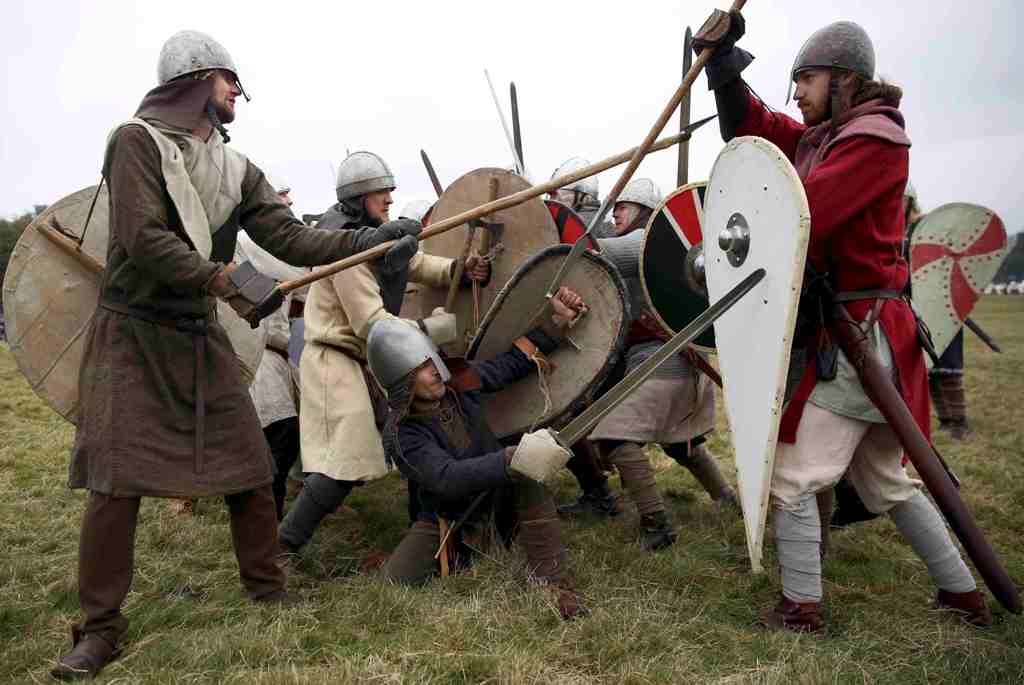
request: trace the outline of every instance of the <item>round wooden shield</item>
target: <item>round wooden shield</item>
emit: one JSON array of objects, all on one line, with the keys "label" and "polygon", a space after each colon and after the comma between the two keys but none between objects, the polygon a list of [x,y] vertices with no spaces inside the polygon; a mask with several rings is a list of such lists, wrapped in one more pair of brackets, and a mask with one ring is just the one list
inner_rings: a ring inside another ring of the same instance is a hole
[{"label": "round wooden shield", "polygon": [[[52,228],[73,236],[80,236],[97,188],[93,186],[67,196],[47,208],[24,231],[13,251],[3,284],[3,300],[9,346],[20,369],[36,393],[61,416],[75,424],[77,415],[79,369],[84,350],[85,334],[97,305],[103,269],[106,261],[109,231],[108,195],[105,186],[100,192],[82,244],[80,257],[73,256],[53,242],[41,229]],[[264,348],[266,332],[261,328],[253,330],[224,303],[218,302],[218,318],[226,330],[249,380],[253,378]]]},{"label": "round wooden shield", "polygon": [[[546,200],[544,201],[550,212],[557,228],[561,243],[572,245],[586,233],[587,227],[581,216],[566,205],[554,200]],[[594,249],[594,244],[592,240],[588,248]]]},{"label": "round wooden shield", "polygon": [[[611,371],[622,349],[629,324],[628,298],[623,278],[608,260],[590,251],[585,251],[561,283],[580,294],[589,310],[568,332],[567,339],[548,357],[552,370],[546,375],[532,374],[498,392],[484,396],[485,415],[491,428],[500,439],[545,426],[558,426],[571,418],[579,407],[586,402]],[[542,316],[550,316],[544,293],[571,249],[570,245],[556,245],[543,250],[520,267],[499,294],[468,351],[468,359],[487,360],[510,350],[515,340],[528,332]]]},{"label": "round wooden shield", "polygon": [[[664,328],[675,333],[690,323],[709,306],[707,294],[690,286],[684,274],[684,265],[691,249],[702,244],[703,205],[707,182],[698,182],[683,186],[667,196],[651,216],[645,234],[640,263],[640,277],[649,308]],[[713,328],[709,328],[694,341],[694,347],[713,352],[715,342]]]},{"label": "round wooden shield", "polygon": [[749,551],[754,571],[761,570],[761,552],[776,445],[810,228],[810,213],[801,180],[781,150],[762,138],[744,137],[733,140],[721,151],[713,167],[705,194],[703,223],[706,277],[710,301],[716,301],[756,269],[764,268],[765,278],[715,323],[717,358],[722,377],[725,403],[730,424]]},{"label": "round wooden shield", "polygon": [[[463,287],[458,290],[454,306],[459,328],[459,336],[456,342],[442,347],[448,356],[464,356],[469,340],[477,330],[476,314],[482,319],[503,287],[522,264],[541,249],[559,242],[558,233],[550,213],[540,198],[535,198],[484,218],[475,230],[473,240],[475,252],[492,257],[490,282],[479,289],[479,300],[474,302],[473,289]],[[498,187],[497,198],[504,197],[529,188],[529,182],[512,172],[496,168],[482,168],[467,173],[448,186],[431,213],[431,221],[435,223],[491,201],[491,179],[497,179]],[[426,253],[457,259],[464,253],[469,227],[462,226],[426,240],[420,246]],[[421,316],[428,315],[436,307],[444,307],[448,289],[422,287],[419,292]]]},{"label": "round wooden shield", "polygon": [[964,203],[950,203],[942,206],[926,214],[915,227],[911,239],[910,254],[913,302],[930,330],[935,349],[940,355],[948,347],[984,290],[995,276],[1009,249],[1005,227],[997,215],[985,207]]}]

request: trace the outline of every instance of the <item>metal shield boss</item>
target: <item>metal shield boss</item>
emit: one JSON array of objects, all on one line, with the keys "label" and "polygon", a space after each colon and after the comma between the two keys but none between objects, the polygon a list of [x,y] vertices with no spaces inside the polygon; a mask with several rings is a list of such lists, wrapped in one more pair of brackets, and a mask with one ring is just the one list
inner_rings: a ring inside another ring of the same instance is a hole
[{"label": "metal shield boss", "polygon": [[[707,182],[697,182],[680,187],[665,198],[656,208],[649,221],[645,232],[640,263],[640,278],[649,309],[664,328],[674,334],[681,330],[709,307],[703,267],[703,208]],[[713,351],[715,344],[714,329],[708,329],[695,340],[693,346],[704,351]]]},{"label": "metal shield boss", "polygon": [[1005,227],[997,215],[985,207],[964,203],[952,203],[941,206],[925,215],[913,230],[910,247],[910,259],[913,303],[930,330],[936,352],[941,355],[958,332],[984,290],[995,276],[1009,249]]},{"label": "metal shield boss", "polygon": [[[630,319],[625,282],[612,264],[596,253],[585,251],[566,275],[562,284],[576,291],[587,305],[588,311],[567,333],[567,339],[547,357],[550,363],[549,374],[532,374],[499,392],[484,395],[483,403],[490,428],[500,439],[546,426],[560,427],[586,402],[611,372],[623,347]],[[550,307],[543,295],[571,249],[570,245],[556,245],[542,250],[521,266],[498,295],[483,322],[467,353],[469,359],[486,360],[508,351],[516,340],[537,325],[541,316],[550,316]]]},{"label": "metal shield boss", "polygon": [[784,154],[770,142],[756,137],[740,137],[727,144],[715,161],[705,196],[703,230],[708,294],[714,302],[757,268],[767,271],[763,281],[715,323],[715,337],[726,408],[731,429],[749,553],[754,572],[761,571],[762,546],[777,439],[810,228],[810,214],[802,183]]},{"label": "metal shield boss", "polygon": [[[541,249],[559,243],[559,236],[550,212],[539,197],[494,213],[476,223],[473,239],[473,251],[490,259],[491,274],[489,282],[477,289],[479,300],[474,303],[474,288],[459,287],[453,307],[458,321],[458,340],[441,348],[448,356],[464,356],[470,340],[476,332],[475,316],[478,312],[481,320],[493,304],[498,294],[520,266]],[[498,181],[498,199],[529,188],[528,181],[510,171],[496,168],[482,168],[467,173],[448,186],[430,213],[430,221],[434,223],[490,202],[490,182],[493,177]],[[469,229],[468,225],[434,236],[420,244],[423,252],[450,258],[460,258],[464,250]],[[434,308],[446,306],[447,289],[421,286],[418,292],[419,317],[428,316]]]},{"label": "metal shield boss", "polygon": [[[108,194],[105,185],[99,194],[81,248],[84,258],[96,266],[95,271],[61,249],[41,232],[40,227],[51,226],[73,236],[81,235],[96,190],[95,186],[76,192],[52,204],[25,229],[13,251],[3,285],[3,301],[10,347],[20,369],[37,395],[59,414],[74,424],[77,419],[79,369],[88,328],[98,302],[103,268],[106,262],[109,233]],[[266,332],[263,327],[253,329],[224,302],[218,301],[217,318],[228,334],[247,380],[251,382],[264,349]]]}]

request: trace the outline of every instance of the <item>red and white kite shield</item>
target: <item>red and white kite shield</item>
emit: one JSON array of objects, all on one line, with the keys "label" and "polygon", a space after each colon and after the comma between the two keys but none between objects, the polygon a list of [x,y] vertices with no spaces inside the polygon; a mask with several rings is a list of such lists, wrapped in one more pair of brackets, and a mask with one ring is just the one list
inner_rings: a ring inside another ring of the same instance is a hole
[{"label": "red and white kite shield", "polygon": [[913,301],[931,332],[935,350],[940,354],[946,349],[967,318],[985,288],[995,276],[1008,251],[1007,234],[1002,221],[993,211],[981,206],[965,203],[951,203],[942,206],[925,215],[914,228],[910,246],[910,259]]}]

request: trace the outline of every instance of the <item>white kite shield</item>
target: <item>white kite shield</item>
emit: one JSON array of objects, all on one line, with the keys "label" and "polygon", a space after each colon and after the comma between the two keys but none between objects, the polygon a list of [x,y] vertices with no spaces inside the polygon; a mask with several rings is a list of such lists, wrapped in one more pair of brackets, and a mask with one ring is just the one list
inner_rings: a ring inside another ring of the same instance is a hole
[{"label": "white kite shield", "polygon": [[[24,231],[13,250],[3,284],[3,302],[10,348],[20,369],[35,392],[55,411],[72,423],[77,421],[79,371],[88,327],[98,303],[109,238],[108,194],[104,185],[98,194],[94,185],[65,197],[43,211]],[[265,346],[265,327],[253,329],[224,302],[218,300],[217,317],[231,341],[247,381],[252,382]],[[95,197],[95,204],[81,246],[77,244]]]},{"label": "white kite shield", "polygon": [[1006,231],[1002,221],[993,211],[981,206],[965,203],[949,203],[926,214],[913,229],[909,253],[911,266],[912,296],[915,307],[930,330],[935,351],[941,355],[952,341],[984,290],[992,280],[1009,251]]},{"label": "white kite shield", "polygon": [[765,139],[744,136],[727,143],[714,164],[705,197],[703,225],[707,288],[713,303],[759,267],[767,272],[762,282],[715,323],[715,339],[728,419],[730,424],[749,554],[754,572],[762,571],[762,550],[775,452],[810,229],[810,213],[801,181],[782,151]]}]

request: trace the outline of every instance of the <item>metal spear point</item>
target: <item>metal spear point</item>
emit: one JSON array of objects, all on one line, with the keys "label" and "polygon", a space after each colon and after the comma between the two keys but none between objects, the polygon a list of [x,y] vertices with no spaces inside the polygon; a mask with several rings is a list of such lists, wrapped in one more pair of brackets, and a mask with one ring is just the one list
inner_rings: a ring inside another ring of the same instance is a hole
[{"label": "metal spear point", "polygon": [[[678,151],[677,188],[685,185],[688,181],[688,163],[689,141],[680,144]],[[692,31],[688,25],[685,32],[682,74],[684,80],[692,65]],[[679,106],[680,118],[680,129],[681,133],[690,124],[691,116],[691,97],[688,91]]]},{"label": "metal spear point", "polygon": [[498,116],[513,157],[515,172],[519,175],[525,177],[525,170],[522,161],[517,153],[516,147],[514,142],[503,110],[496,94],[489,72],[485,68],[484,72],[493,101],[497,110]]},{"label": "metal spear point", "polygon": [[[664,127],[669,119],[678,107],[697,77],[714,53],[714,49],[703,49],[661,113],[643,141],[637,148],[631,160],[592,220],[586,233],[578,239],[545,294],[548,299],[553,296],[569,267],[578,259],[580,254],[590,242],[592,232],[603,220],[609,208],[613,205]],[[731,10],[740,11],[746,3],[746,0],[734,0]]]},{"label": "metal spear point", "polygon": [[526,171],[523,150],[523,145],[520,122],[517,92],[515,82],[510,82],[510,93],[511,111],[513,131],[513,143],[517,158],[523,168],[523,174],[525,177]]},{"label": "metal spear point", "polygon": [[421,149],[420,154],[428,175],[438,197],[442,195],[444,189],[426,152]]}]

